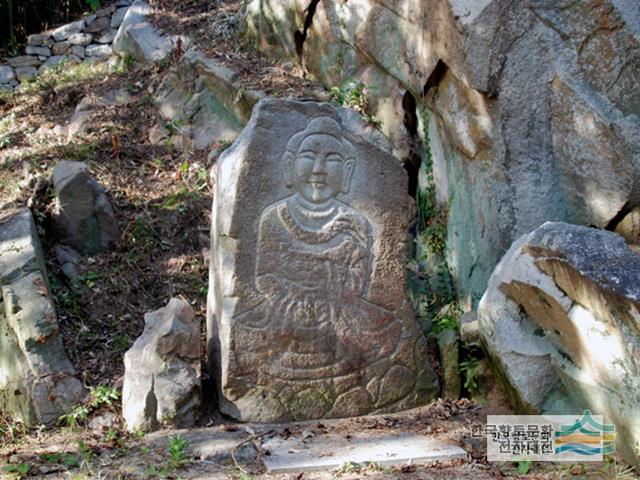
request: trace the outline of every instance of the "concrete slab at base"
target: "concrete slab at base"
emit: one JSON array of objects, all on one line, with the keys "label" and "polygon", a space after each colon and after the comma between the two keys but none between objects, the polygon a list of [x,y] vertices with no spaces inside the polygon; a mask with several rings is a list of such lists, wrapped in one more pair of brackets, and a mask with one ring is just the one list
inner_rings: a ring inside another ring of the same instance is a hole
[{"label": "concrete slab at base", "polygon": [[374,463],[388,466],[427,463],[438,461],[444,462],[467,459],[467,453],[460,447],[434,438],[414,433],[400,432],[402,433],[364,437],[349,437],[330,433],[306,439],[291,437],[284,439],[280,437],[273,437],[262,444],[263,450],[269,450],[269,455],[264,455],[264,463],[269,473],[281,473],[307,471],[330,470],[339,467],[347,462],[351,462],[359,464]]}]

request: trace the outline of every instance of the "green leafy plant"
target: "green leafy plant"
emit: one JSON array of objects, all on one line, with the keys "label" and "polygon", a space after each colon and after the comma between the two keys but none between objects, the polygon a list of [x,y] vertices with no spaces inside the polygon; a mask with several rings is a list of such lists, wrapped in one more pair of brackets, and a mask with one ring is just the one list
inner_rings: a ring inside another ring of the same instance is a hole
[{"label": "green leafy plant", "polygon": [[90,387],[90,398],[86,404],[78,405],[70,412],[61,416],[58,421],[74,429],[88,420],[90,414],[95,410],[103,406],[112,406],[114,401],[120,399],[120,393],[116,390],[107,386],[102,385],[95,387]]},{"label": "green leafy plant", "polygon": [[100,0],[85,0],[93,12],[97,11],[99,9],[100,5]]},{"label": "green leafy plant", "polygon": [[177,435],[170,438],[168,446],[168,451],[170,458],[170,466],[173,470],[180,468],[185,465],[188,461],[188,442],[180,436]]},{"label": "green leafy plant", "polygon": [[90,406],[92,409],[96,409],[102,406],[112,406],[114,401],[120,400],[120,392],[113,388],[108,386],[100,385],[96,387],[90,387]]},{"label": "green leafy plant", "polygon": [[526,461],[519,461],[518,464],[517,468],[519,476],[520,475],[526,475],[529,471],[531,467],[532,462],[528,460]]},{"label": "green leafy plant", "polygon": [[460,370],[462,375],[464,379],[464,388],[471,393],[475,393],[478,389],[478,374],[479,360],[474,357],[470,357],[460,363]]},{"label": "green leafy plant", "polygon": [[26,477],[29,473],[32,467],[32,465],[28,463],[21,463],[19,464],[10,464],[3,466],[2,470],[13,478],[20,479]]},{"label": "green leafy plant", "polygon": [[436,334],[449,329],[458,330],[459,328],[459,320],[461,313],[458,307],[454,304],[450,304],[450,308],[448,309],[447,313],[437,315],[434,319],[433,323],[432,332]]},{"label": "green leafy plant", "polygon": [[80,460],[78,456],[70,453],[62,452],[54,452],[52,453],[44,453],[39,455],[41,460],[46,463],[61,464],[69,468],[76,468],[80,466]]},{"label": "green leafy plant", "polygon": [[334,86],[330,88],[329,93],[331,98],[338,103],[343,106],[351,108],[359,112],[365,121],[380,129],[382,122],[369,114],[368,109],[369,100],[368,99],[368,86],[362,81],[357,82],[352,80],[344,83],[340,86]]},{"label": "green leafy plant", "polygon": [[343,474],[356,472],[360,470],[360,465],[354,462],[350,461],[347,461],[342,463],[340,467],[336,470],[338,474]]},{"label": "green leafy plant", "polygon": [[77,428],[80,424],[85,422],[88,418],[90,412],[88,405],[77,405],[72,411],[67,414],[60,416],[59,421],[65,424],[69,427],[73,428]]}]

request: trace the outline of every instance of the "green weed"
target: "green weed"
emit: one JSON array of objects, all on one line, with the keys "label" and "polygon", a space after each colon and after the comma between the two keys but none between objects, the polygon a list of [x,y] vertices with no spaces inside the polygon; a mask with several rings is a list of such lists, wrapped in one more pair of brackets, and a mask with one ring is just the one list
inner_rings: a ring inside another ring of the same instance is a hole
[{"label": "green weed", "polygon": [[360,465],[354,462],[350,461],[345,461],[347,462],[342,463],[340,467],[337,469],[336,473],[339,474],[344,474],[358,472],[360,469]]},{"label": "green weed", "polygon": [[32,467],[32,465],[28,463],[22,463],[18,464],[9,464],[2,467],[2,470],[10,476],[10,478],[19,479],[25,478],[29,473]]},{"label": "green weed", "polygon": [[382,122],[369,114],[368,111],[369,102],[368,97],[368,86],[363,82],[358,82],[351,80],[338,87],[338,86],[331,87],[329,91],[330,97],[339,104],[345,107],[351,108],[359,112],[364,120],[378,128],[382,126]]},{"label": "green weed", "polygon": [[458,330],[459,328],[459,320],[461,313],[458,307],[454,304],[450,304],[447,313],[441,314],[436,315],[433,322],[433,326],[431,331],[436,334],[449,329]]},{"label": "green weed", "polygon": [[89,416],[90,411],[88,405],[77,405],[72,411],[59,417],[59,422],[62,423],[71,428],[77,428],[81,424],[85,423]]},{"label": "green weed", "polygon": [[520,475],[526,475],[529,471],[531,467],[532,462],[530,461],[521,461],[519,462],[517,468],[519,476]]},{"label": "green weed", "polygon": [[478,383],[478,377],[479,359],[474,357],[470,357],[460,363],[460,371],[464,379],[464,387],[468,392],[472,394],[477,392],[479,386]]},{"label": "green weed", "polygon": [[113,388],[108,386],[100,385],[96,387],[90,387],[90,404],[89,404],[92,409],[96,409],[105,406],[113,406],[113,402],[120,400],[120,392]]},{"label": "green weed", "polygon": [[169,464],[172,469],[178,469],[185,465],[188,461],[188,442],[184,439],[178,435],[169,438],[168,452],[170,457]]},{"label": "green weed", "polygon": [[69,427],[76,428],[83,424],[85,424],[92,412],[97,409],[104,406],[112,406],[114,401],[120,399],[120,393],[111,387],[102,385],[95,387],[90,387],[90,394],[88,402],[82,405],[78,405],[70,412],[59,417],[59,422],[65,424]]},{"label": "green weed", "polygon": [[100,0],[85,0],[85,1],[89,6],[90,7],[92,12],[96,12],[99,9],[100,5]]}]

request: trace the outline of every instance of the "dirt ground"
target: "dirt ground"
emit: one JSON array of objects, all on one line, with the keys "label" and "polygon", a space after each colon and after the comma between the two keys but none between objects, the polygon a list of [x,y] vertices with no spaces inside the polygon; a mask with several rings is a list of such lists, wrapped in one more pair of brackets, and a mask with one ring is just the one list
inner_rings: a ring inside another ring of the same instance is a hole
[{"label": "dirt ground", "polygon": [[[35,214],[42,239],[64,343],[72,363],[87,386],[121,389],[123,370],[122,356],[144,329],[144,313],[163,307],[172,296],[181,296],[192,305],[204,328],[211,196],[208,179],[216,155],[168,145],[150,145],[148,130],[160,120],[151,96],[164,75],[180,61],[178,53],[168,62],[151,66],[128,65],[112,73],[104,65],[72,68],[34,81],[25,93],[0,96],[0,209],[29,205]],[[392,469],[349,465],[333,472],[278,475],[267,475],[254,455],[246,464],[231,457],[212,463],[195,458],[188,441],[180,448],[175,435],[188,436],[188,432],[165,431],[145,437],[124,432],[118,400],[112,399],[72,425],[67,422],[54,428],[28,428],[7,419],[0,419],[0,458],[5,478],[133,478],[228,478],[327,479],[332,478],[479,479],[517,476],[518,465],[486,463],[482,442],[470,439],[471,424],[483,421],[487,412],[503,407],[500,401],[485,408],[467,400],[443,401],[406,415],[347,419],[324,429],[346,435],[356,430],[409,431],[442,436],[470,451],[470,462],[461,465],[401,466]],[[236,70],[244,84],[277,96],[315,97],[322,88],[306,78],[297,66],[271,61],[246,48],[236,35],[241,1],[156,0],[155,24],[169,33],[187,33],[207,54]],[[61,160],[86,161],[95,177],[109,193],[121,227],[121,235],[115,251],[83,259],[80,284],[72,284],[65,278],[51,250],[57,241],[50,227],[51,189],[48,181],[53,167]],[[128,105],[100,108],[91,120],[88,129],[70,143],[60,141],[55,128],[69,122],[79,101],[86,96],[101,96],[116,89],[126,89],[132,100]],[[635,478],[615,475],[625,468],[615,464],[585,466],[533,464],[525,478]],[[208,403],[198,426],[237,435],[239,445],[252,435],[219,416]],[[226,146],[216,144],[212,150],[219,152]],[[289,435],[300,433],[292,426]]]}]

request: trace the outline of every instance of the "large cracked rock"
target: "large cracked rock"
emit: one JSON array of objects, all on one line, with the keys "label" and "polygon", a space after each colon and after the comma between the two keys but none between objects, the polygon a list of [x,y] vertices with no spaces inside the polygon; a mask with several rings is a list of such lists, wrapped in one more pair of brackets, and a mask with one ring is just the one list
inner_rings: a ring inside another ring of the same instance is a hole
[{"label": "large cracked rock", "polygon": [[165,307],[145,315],[145,328],[143,333],[126,353],[124,357],[125,371],[123,390],[123,416],[129,431],[152,431],[163,425],[179,428],[192,427],[198,415],[201,399],[201,371],[200,362],[201,348],[199,323],[191,307],[184,300],[172,298]]},{"label": "large cracked rock", "polygon": [[237,74],[217,61],[206,57],[202,52],[192,49],[183,55],[177,67],[172,69],[164,78],[154,96],[154,103],[163,119],[176,126],[174,137],[169,141],[190,141],[196,150],[209,150],[215,143],[232,142],[249,120],[253,106],[265,95],[262,91],[248,90],[240,84]]},{"label": "large cracked rock", "polygon": [[409,137],[416,137],[415,122],[406,121],[416,114],[411,98],[431,113],[429,134],[438,198],[444,209],[449,204],[447,250],[450,269],[459,292],[473,304],[478,301],[497,262],[516,238],[548,221],[561,221],[616,230],[632,243],[640,242],[640,96],[636,87],[640,76],[640,9],[634,2],[614,0],[587,2],[537,2],[501,0],[380,0],[320,1],[252,0],[247,4],[246,33],[266,52],[290,59],[300,59],[311,73],[329,88],[357,78],[367,83],[372,114],[383,121],[382,131],[394,144],[394,154],[408,156]]},{"label": "large cracked rock", "polygon": [[13,212],[5,213],[0,219],[0,411],[25,424],[51,424],[82,401],[86,393],[82,384],[75,376],[75,372],[66,355],[60,335],[39,240],[31,213],[27,208]]},{"label": "large cracked rock", "polygon": [[221,412],[244,421],[289,421],[396,411],[428,403],[438,394],[437,380],[427,358],[426,341],[418,328],[406,294],[405,279],[408,215],[407,177],[398,160],[347,128],[360,132],[367,130],[351,118],[344,124],[337,110],[325,103],[264,99],[255,106],[251,119],[232,147],[216,162],[212,228],[208,317],[209,358],[217,378]]},{"label": "large cracked rock", "polygon": [[637,362],[640,351],[640,256],[629,248],[622,237],[612,232],[561,223],[546,223],[530,234],[522,236],[509,250],[496,268],[478,308],[478,317],[480,332],[496,373],[510,392],[515,405],[520,411],[535,413],[577,414],[587,407],[616,425],[617,445],[629,461],[638,464],[640,441],[640,373]]}]

